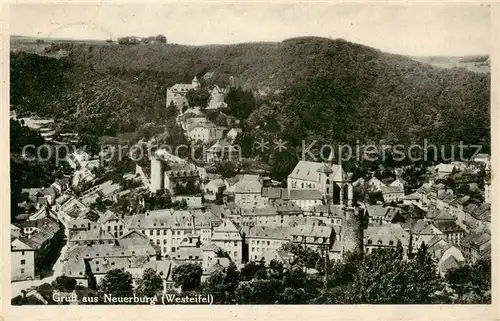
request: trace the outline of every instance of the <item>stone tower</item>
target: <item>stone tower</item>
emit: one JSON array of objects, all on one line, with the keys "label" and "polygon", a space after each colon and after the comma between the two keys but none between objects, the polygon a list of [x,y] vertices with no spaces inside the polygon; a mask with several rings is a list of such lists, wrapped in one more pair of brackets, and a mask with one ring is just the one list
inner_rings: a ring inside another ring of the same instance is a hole
[{"label": "stone tower", "polygon": [[342,230],[343,234],[342,243],[342,254],[348,251],[352,252],[363,251],[363,232],[364,230],[362,218],[362,214],[359,208],[343,207],[344,217],[342,221]]},{"label": "stone tower", "polygon": [[154,193],[158,191],[163,189],[163,171],[162,160],[155,155],[153,155],[150,160],[151,164],[151,169],[150,188],[150,192]]}]

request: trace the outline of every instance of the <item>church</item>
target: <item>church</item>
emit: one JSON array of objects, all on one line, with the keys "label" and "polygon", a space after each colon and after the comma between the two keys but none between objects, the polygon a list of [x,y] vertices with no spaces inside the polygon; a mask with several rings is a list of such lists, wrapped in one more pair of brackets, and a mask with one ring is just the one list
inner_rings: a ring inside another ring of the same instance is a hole
[{"label": "church", "polygon": [[287,186],[288,190],[319,190],[325,199],[334,201],[337,200],[342,205],[344,197],[347,196],[349,206],[352,206],[353,192],[352,185],[349,180],[341,165],[330,163],[325,163],[300,160],[287,178]]}]

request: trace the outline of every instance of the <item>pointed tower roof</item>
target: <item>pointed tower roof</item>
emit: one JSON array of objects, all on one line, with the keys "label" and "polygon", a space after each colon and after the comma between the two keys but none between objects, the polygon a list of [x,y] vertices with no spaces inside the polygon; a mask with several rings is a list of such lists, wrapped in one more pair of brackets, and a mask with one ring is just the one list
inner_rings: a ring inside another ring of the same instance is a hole
[{"label": "pointed tower roof", "polygon": [[334,173],[333,172],[332,168],[328,166],[325,164],[316,170],[318,171],[316,172],[328,174]]}]

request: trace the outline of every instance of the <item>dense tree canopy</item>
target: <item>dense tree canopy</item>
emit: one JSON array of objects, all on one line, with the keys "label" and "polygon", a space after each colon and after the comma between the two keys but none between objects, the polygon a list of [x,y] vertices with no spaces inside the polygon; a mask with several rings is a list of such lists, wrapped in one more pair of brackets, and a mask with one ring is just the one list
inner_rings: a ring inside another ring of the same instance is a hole
[{"label": "dense tree canopy", "polygon": [[183,264],[175,267],[172,271],[172,278],[176,285],[182,287],[182,291],[189,291],[195,289],[200,285],[202,272],[202,268],[198,264],[189,263]]},{"label": "dense tree canopy", "polygon": [[113,294],[119,296],[125,296],[130,295],[133,291],[133,281],[132,276],[129,272],[119,269],[115,269],[108,271],[104,277],[100,282],[99,287],[99,291],[109,294]]}]

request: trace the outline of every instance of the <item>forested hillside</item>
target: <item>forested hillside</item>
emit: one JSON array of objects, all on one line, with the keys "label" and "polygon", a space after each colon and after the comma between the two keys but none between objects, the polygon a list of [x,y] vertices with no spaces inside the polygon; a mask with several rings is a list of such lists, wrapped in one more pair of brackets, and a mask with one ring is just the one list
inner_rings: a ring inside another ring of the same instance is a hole
[{"label": "forested hillside", "polygon": [[12,53],[11,58],[11,102],[15,107],[66,119],[65,126],[96,135],[113,135],[117,133],[133,131],[140,125],[149,122],[162,122],[165,115],[164,101],[166,88],[174,83],[190,81],[194,74],[200,76],[209,71],[214,72],[211,82],[226,84],[230,75],[237,78],[243,88],[254,92],[257,97],[255,109],[246,123],[249,135],[269,134],[297,144],[303,139],[320,139],[329,143],[388,140],[405,142],[426,139],[446,144],[462,141],[469,143],[483,142],[489,145],[489,104],[490,74],[473,73],[464,69],[442,69],[418,62],[403,56],[387,54],[375,49],[341,40],[309,37],[291,39],[278,43],[255,43],[193,47],[170,44],[147,44],[135,45],[67,43],[60,46],[69,52],[68,57],[57,59],[22,53]]}]

